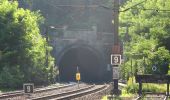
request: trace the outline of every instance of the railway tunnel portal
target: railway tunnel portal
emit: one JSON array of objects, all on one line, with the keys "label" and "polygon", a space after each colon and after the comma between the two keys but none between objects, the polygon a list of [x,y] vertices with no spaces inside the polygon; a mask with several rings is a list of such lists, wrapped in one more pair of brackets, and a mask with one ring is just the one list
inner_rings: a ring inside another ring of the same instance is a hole
[{"label": "railway tunnel portal", "polygon": [[59,65],[60,76],[60,80],[63,81],[76,81],[75,78],[75,77],[77,70],[77,66],[78,68],[78,69],[81,74],[81,81],[86,82],[99,82],[103,80],[104,73],[102,72],[105,70],[104,63],[104,58],[101,53],[92,47],[88,45],[80,44],[78,45],[74,45],[69,48],[65,50],[64,50],[60,58],[59,59],[58,65]]},{"label": "railway tunnel portal", "polygon": [[86,82],[102,82],[110,81],[112,76],[112,72],[109,63],[110,65],[110,56],[112,48],[113,40],[113,34],[111,33],[102,33],[102,39],[98,39],[98,34],[101,34],[96,31],[98,30],[93,27],[92,30],[69,30],[65,29],[63,32],[63,36],[58,38],[52,39],[54,43],[52,43],[54,48],[53,51],[54,55],[56,59],[56,66],[58,67],[59,71],[59,75],[60,81],[67,82],[74,81],[72,82],[76,81],[75,77],[76,73],[78,67],[81,74],[81,81]]}]

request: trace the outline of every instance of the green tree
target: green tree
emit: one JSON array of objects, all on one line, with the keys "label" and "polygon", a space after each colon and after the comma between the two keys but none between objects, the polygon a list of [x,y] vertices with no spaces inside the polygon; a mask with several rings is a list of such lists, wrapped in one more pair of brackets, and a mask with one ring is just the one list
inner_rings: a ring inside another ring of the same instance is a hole
[{"label": "green tree", "polygon": [[37,12],[32,12],[29,10],[25,10],[21,8],[18,8],[18,4],[15,0],[15,2],[10,2],[7,0],[1,0],[0,3],[0,49],[1,53],[0,68],[0,86],[3,87],[21,87],[23,82],[32,82],[36,84],[46,84],[50,82],[51,75],[51,73],[54,79],[56,70],[54,67],[54,58],[52,58],[49,54],[48,66],[45,66],[46,59],[46,46],[49,52],[53,49],[51,47],[47,45],[46,40],[40,35],[39,24],[44,21],[43,20],[42,16]]},{"label": "green tree", "polygon": [[[135,60],[138,59],[139,63],[146,69],[145,73],[153,73],[151,69],[154,64],[154,62],[157,62],[158,71],[156,73],[166,74],[168,70],[168,66],[170,61],[169,56],[169,52],[170,50],[169,45],[170,45],[168,41],[170,40],[169,27],[170,29],[170,13],[165,11],[170,9],[170,5],[169,7],[170,1],[168,0],[163,1],[161,0],[148,0],[136,6],[132,6],[142,1],[140,0],[130,0],[125,3],[125,5],[121,8],[122,10],[131,7],[133,7],[125,12],[120,13],[120,20],[121,24],[127,24],[129,28],[129,30],[130,42],[126,42],[125,45],[125,56],[130,57]],[[139,57],[140,56],[135,57],[131,57],[129,53],[138,54],[142,54],[143,57]],[[120,36],[123,38],[125,35],[123,32]],[[142,58],[145,57],[145,62]],[[121,27],[120,32],[123,31]]]},{"label": "green tree", "polygon": [[[153,65],[153,66],[148,68],[148,71],[153,74],[167,74],[168,73],[169,65],[170,58],[169,51],[167,50],[163,47],[159,47],[158,50],[154,51],[155,52],[148,54],[151,55],[147,58],[150,59],[150,64]],[[151,68],[154,66],[157,67],[156,68],[155,72],[154,70],[153,72]]]}]

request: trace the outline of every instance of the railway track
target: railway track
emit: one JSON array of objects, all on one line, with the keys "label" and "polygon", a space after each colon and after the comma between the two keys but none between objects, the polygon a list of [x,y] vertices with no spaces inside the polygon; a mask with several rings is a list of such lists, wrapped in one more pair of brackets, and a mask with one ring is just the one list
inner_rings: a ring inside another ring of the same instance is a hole
[{"label": "railway track", "polygon": [[[24,91],[22,90],[18,91],[10,92],[0,94],[0,100],[13,100],[24,99],[25,98]],[[34,93],[36,94],[40,94],[44,92],[49,91],[56,90],[69,87],[76,85],[74,84],[69,85],[71,84],[67,85],[59,86],[53,86],[42,88],[38,88],[34,90],[35,92]]]},{"label": "railway track", "polygon": [[[82,99],[85,100],[101,100],[101,97],[104,95],[109,94],[111,87],[110,89],[110,85],[106,84],[102,85],[93,85],[87,84],[81,83],[83,84],[79,84],[79,88],[77,84],[67,85],[58,87],[54,87],[44,88],[35,89],[35,92],[32,94],[24,94],[23,91],[10,92],[8,93],[0,94],[0,100],[51,100],[71,100],[69,99],[82,100]],[[87,99],[83,99],[84,98],[85,98]],[[97,98],[99,99],[96,99]]]},{"label": "railway track", "polygon": [[[91,85],[89,86],[88,86],[81,88],[69,91],[56,94],[53,94],[39,97],[35,98],[32,98],[32,100],[65,100],[76,99],[77,97],[77,100],[82,100],[79,98],[83,98],[81,97],[86,96],[85,98],[87,98],[87,95],[90,95],[100,91],[104,89],[109,87],[109,85]],[[89,97],[88,100],[90,99]]]},{"label": "railway track", "polygon": [[147,95],[137,97],[135,100],[169,100],[169,97],[164,94],[145,94]]}]

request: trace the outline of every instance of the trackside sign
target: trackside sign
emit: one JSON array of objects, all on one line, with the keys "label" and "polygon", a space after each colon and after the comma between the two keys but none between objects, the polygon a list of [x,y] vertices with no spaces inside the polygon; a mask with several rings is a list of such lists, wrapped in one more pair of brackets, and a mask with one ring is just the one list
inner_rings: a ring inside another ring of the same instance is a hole
[{"label": "trackside sign", "polygon": [[120,65],[121,63],[121,55],[119,54],[111,54],[111,65]]}]

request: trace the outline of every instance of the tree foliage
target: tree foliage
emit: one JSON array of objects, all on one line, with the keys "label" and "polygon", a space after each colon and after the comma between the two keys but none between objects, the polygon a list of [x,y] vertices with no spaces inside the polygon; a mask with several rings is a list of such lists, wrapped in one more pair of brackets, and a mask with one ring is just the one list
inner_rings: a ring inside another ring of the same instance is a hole
[{"label": "tree foliage", "polygon": [[18,8],[18,3],[16,2],[10,2],[7,0],[1,0],[0,3],[0,49],[1,53],[0,66],[0,86],[3,87],[21,87],[23,82],[32,82],[36,84],[42,84],[49,83],[50,78],[52,78],[53,79],[55,75],[54,60],[49,54],[49,57],[48,66],[45,66],[46,58],[45,60],[46,52],[46,46],[49,51],[50,51],[51,46],[48,46],[44,38],[40,35],[39,25],[42,21],[43,23],[43,18],[41,16],[38,12],[32,12],[29,10],[25,10],[21,8]]},{"label": "tree foliage", "polygon": [[[121,8],[122,10],[127,8],[132,7],[132,8],[125,12],[120,13],[120,19],[121,25],[127,25],[129,28],[129,32],[130,42],[125,42],[125,54],[127,58],[129,58],[133,59],[133,62],[137,62],[137,66],[135,66],[135,64],[132,65],[134,69],[141,66],[145,69],[145,73],[152,74],[152,73],[161,74],[167,74],[170,60],[170,52],[169,54],[170,48],[170,41],[169,43],[170,37],[169,29],[170,27],[170,14],[168,10],[170,10],[170,5],[169,7],[170,1],[168,0],[163,0],[165,1],[159,0],[147,0],[144,2],[136,6],[132,6],[137,4],[142,1],[140,0],[130,0],[125,3],[125,5]],[[157,71],[155,72],[152,71],[152,68],[155,64],[157,68]],[[121,33],[121,38],[125,37],[126,33]],[[124,31],[121,27],[120,32]],[[133,55],[138,55],[134,57]],[[127,61],[127,65],[128,63],[130,61]]]}]

